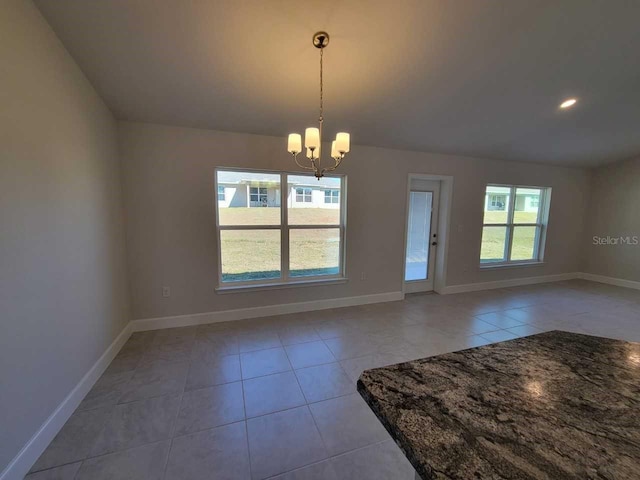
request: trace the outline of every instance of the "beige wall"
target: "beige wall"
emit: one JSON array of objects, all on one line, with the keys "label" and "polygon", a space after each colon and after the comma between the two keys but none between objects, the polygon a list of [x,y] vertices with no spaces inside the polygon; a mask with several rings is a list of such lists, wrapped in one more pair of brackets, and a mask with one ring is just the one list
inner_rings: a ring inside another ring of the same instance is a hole
[{"label": "beige wall", "polygon": [[[455,176],[447,284],[452,285],[580,271],[580,246],[584,236],[583,216],[588,199],[589,176],[586,170],[355,146],[340,169],[348,176],[347,270],[350,281],[345,285],[322,286],[216,295],[217,273],[216,238],[214,224],[214,167],[221,166],[294,170],[292,160],[286,152],[286,139],[281,138],[122,122],[119,127],[125,182],[129,268],[132,296],[133,319],[147,318],[397,291],[402,289],[403,251],[407,178],[409,173],[425,173]],[[478,269],[484,192],[487,182],[550,186],[553,190],[545,262],[543,266],[482,271]],[[171,286],[171,298],[161,298],[162,286]],[[360,281],[360,272],[366,272],[366,280]]]},{"label": "beige wall", "polygon": [[631,245],[613,244],[612,240],[610,245],[594,245],[593,236],[605,238],[631,237],[632,242],[634,236],[640,241],[640,158],[611,164],[593,170],[591,182],[591,199],[589,204],[587,245],[585,259],[585,272],[627,280],[640,281],[640,245]]},{"label": "beige wall", "polygon": [[125,266],[123,220],[115,120],[32,3],[26,0],[4,0],[0,8],[0,57],[2,64],[0,78],[0,461],[0,472],[9,463],[117,336],[128,320],[128,291]]}]

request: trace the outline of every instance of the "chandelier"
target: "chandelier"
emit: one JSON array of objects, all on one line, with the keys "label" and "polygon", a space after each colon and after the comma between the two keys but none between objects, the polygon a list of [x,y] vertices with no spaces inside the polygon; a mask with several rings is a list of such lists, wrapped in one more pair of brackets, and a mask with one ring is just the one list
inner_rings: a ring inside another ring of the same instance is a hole
[{"label": "chandelier", "polygon": [[305,139],[306,156],[310,163],[310,166],[300,164],[298,160],[298,156],[302,151],[302,139],[300,134],[294,133],[289,134],[288,141],[288,152],[293,155],[295,163],[301,168],[313,171],[318,180],[327,172],[333,171],[339,166],[345,155],[350,149],[350,137],[349,133],[341,132],[337,134],[336,138],[331,145],[331,157],[334,161],[333,165],[321,167],[321,150],[323,119],[323,50],[329,43],[329,34],[325,32],[317,32],[313,37],[313,45],[320,50],[320,112],[318,120],[319,124],[318,128],[312,127],[305,130]]}]

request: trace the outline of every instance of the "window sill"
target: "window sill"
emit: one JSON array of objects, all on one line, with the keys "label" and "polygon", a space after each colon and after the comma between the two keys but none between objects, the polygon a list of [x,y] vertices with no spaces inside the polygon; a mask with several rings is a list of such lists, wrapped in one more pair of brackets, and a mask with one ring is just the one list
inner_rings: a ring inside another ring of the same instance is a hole
[{"label": "window sill", "polygon": [[479,268],[482,270],[488,270],[509,268],[532,267],[541,266],[546,263],[543,261],[536,261],[532,262],[513,263],[501,264],[481,264]]},{"label": "window sill", "polygon": [[227,285],[215,288],[217,294],[238,293],[252,291],[284,289],[292,287],[322,286],[326,285],[343,284],[348,282],[348,277],[337,277],[339,278],[321,279],[305,280],[286,282],[262,284],[240,285]]}]

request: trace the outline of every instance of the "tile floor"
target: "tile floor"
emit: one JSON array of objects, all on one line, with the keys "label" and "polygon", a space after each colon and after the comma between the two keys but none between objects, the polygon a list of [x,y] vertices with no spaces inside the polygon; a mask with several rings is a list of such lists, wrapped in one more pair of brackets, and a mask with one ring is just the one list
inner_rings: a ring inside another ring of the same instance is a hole
[{"label": "tile floor", "polygon": [[356,391],[355,383],[362,370],[557,329],[640,342],[640,292],[586,281],[573,281],[445,296],[413,294],[404,301],[192,327],[135,333],[25,478],[32,480],[77,480],[136,479],[140,480],[251,479],[309,480],[314,479],[414,479],[414,471]]}]

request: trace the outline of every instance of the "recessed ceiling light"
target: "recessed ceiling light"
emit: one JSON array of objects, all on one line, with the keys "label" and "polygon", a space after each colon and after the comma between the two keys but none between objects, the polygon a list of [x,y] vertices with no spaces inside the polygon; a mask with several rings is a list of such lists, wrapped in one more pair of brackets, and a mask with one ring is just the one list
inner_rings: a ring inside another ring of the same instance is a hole
[{"label": "recessed ceiling light", "polygon": [[571,107],[577,103],[577,99],[573,98],[571,98],[564,101],[560,104],[560,108],[562,109],[566,109]]}]

